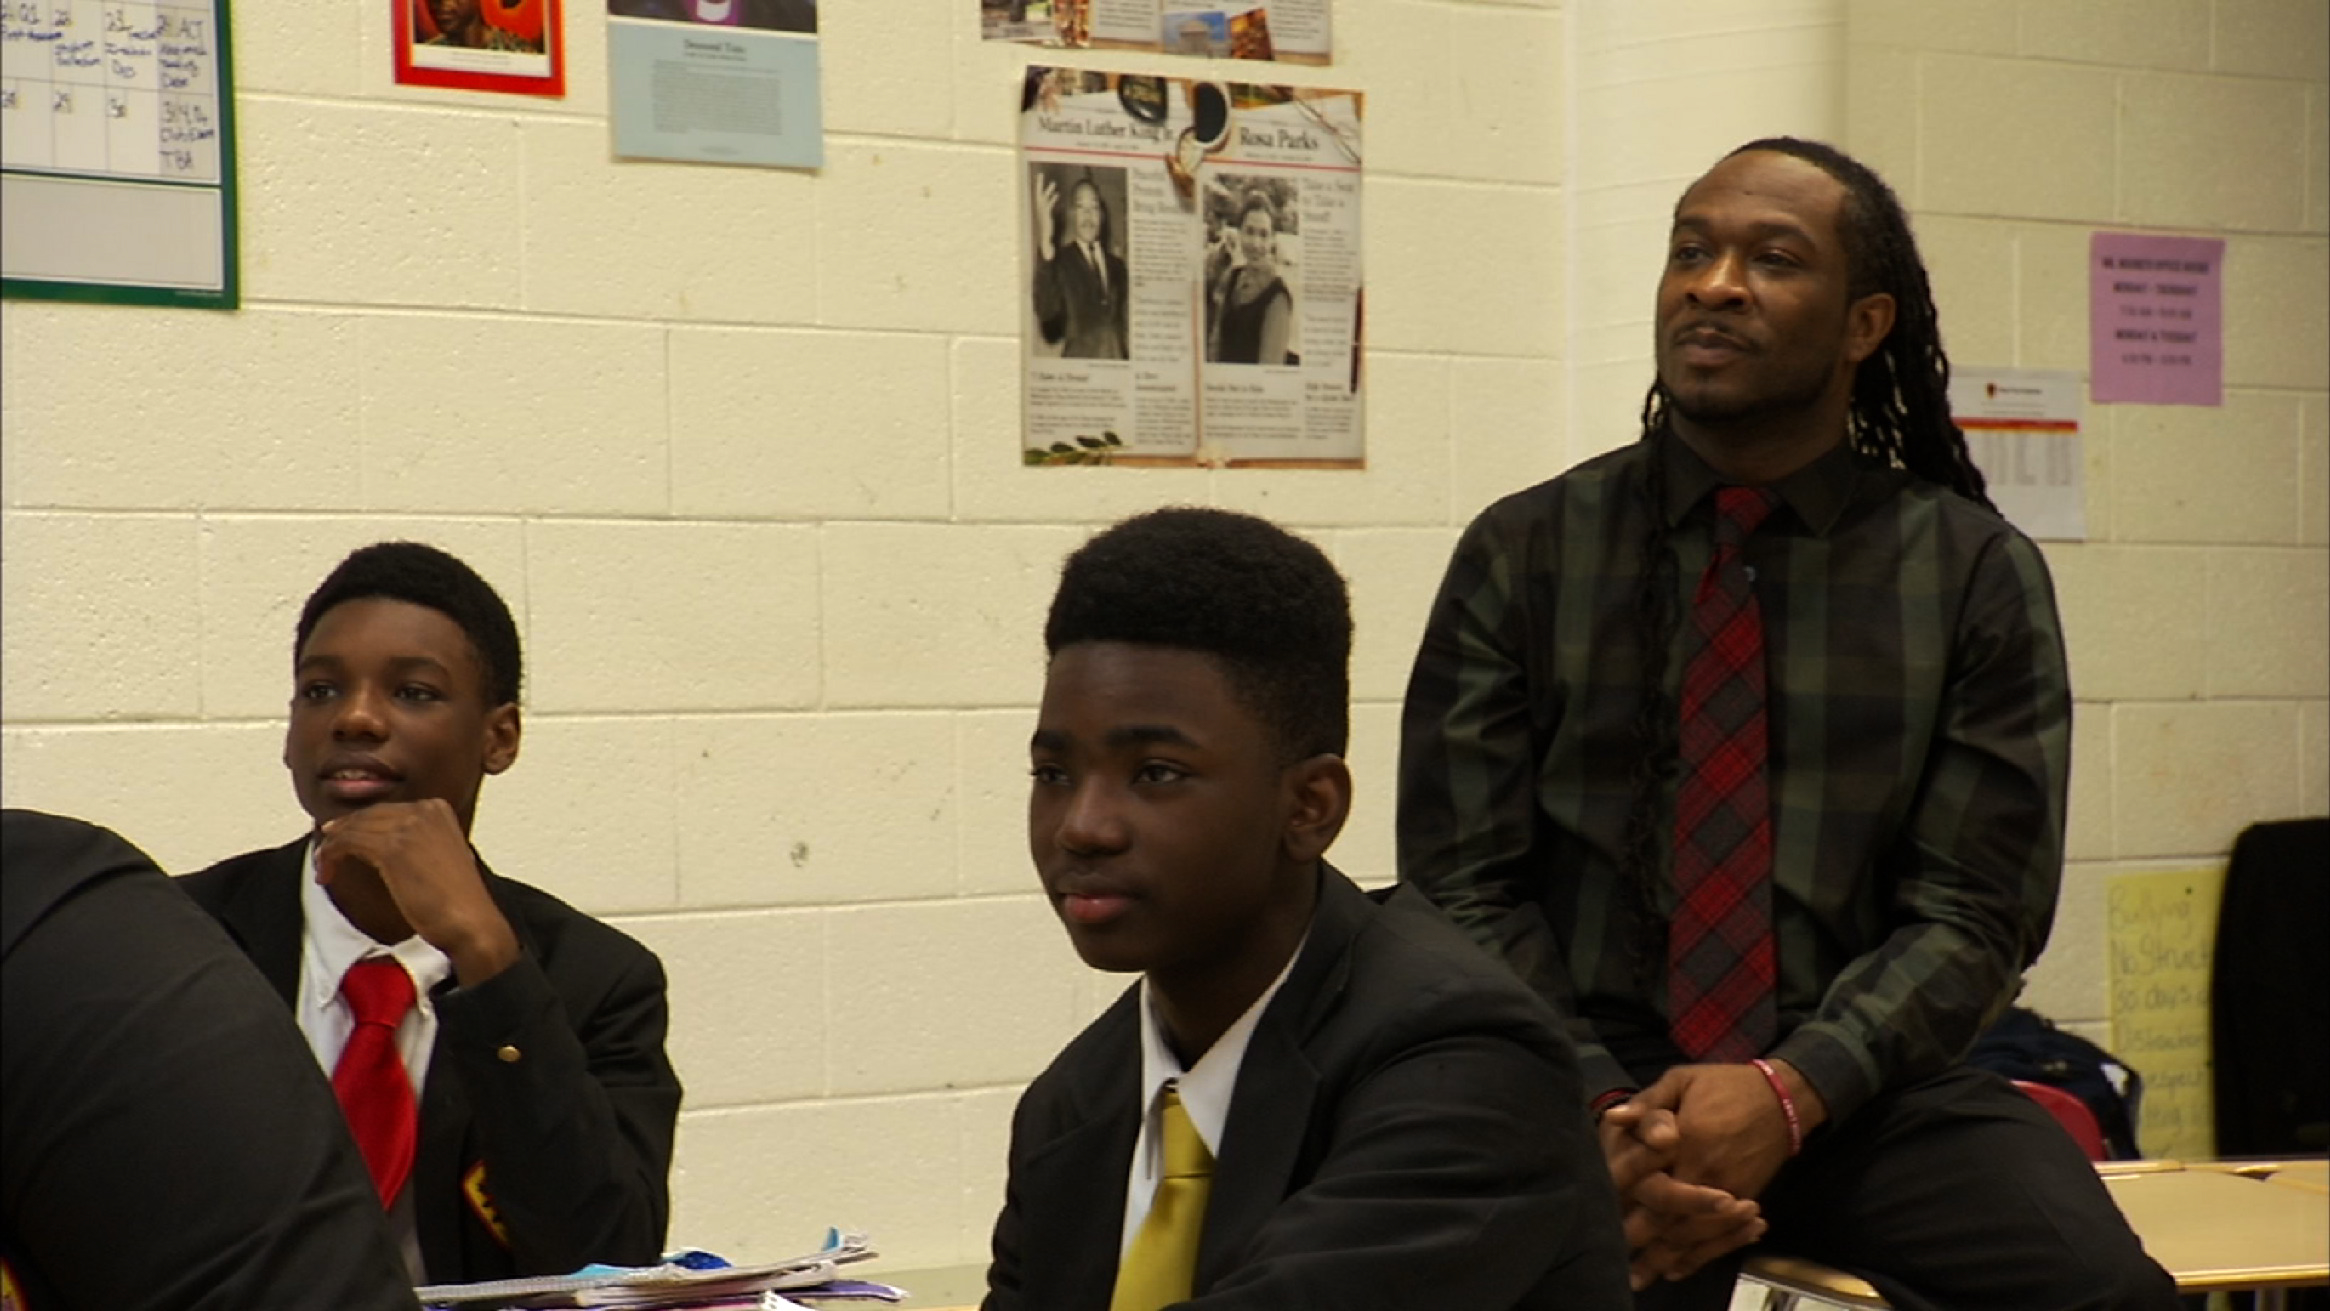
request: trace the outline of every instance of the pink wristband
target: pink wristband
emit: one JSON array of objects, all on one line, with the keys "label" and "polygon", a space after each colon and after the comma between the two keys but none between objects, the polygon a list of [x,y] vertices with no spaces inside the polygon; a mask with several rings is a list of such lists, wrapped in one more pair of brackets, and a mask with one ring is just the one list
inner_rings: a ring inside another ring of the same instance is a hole
[{"label": "pink wristband", "polygon": [[1791,1157],[1800,1154],[1803,1144],[1801,1121],[1793,1099],[1769,1062],[1761,1058],[1754,1058],[1750,1062],[1762,1075],[1776,1096],[1784,1113],[1789,1132]]}]

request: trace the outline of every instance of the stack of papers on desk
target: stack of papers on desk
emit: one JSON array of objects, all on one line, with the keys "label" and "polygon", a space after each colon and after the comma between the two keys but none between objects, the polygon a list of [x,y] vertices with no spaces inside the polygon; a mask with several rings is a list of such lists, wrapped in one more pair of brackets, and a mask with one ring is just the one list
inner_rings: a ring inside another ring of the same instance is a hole
[{"label": "stack of papers on desk", "polygon": [[741,1266],[721,1264],[709,1268],[670,1260],[653,1267],[591,1267],[572,1275],[527,1277],[462,1284],[424,1286],[415,1291],[423,1306],[461,1311],[498,1311],[502,1308],[596,1308],[787,1307],[786,1294],[809,1298],[861,1298],[893,1302],[903,1295],[882,1285],[839,1280],[838,1267],[875,1256],[865,1236],[834,1231],[820,1251],[783,1261]]}]

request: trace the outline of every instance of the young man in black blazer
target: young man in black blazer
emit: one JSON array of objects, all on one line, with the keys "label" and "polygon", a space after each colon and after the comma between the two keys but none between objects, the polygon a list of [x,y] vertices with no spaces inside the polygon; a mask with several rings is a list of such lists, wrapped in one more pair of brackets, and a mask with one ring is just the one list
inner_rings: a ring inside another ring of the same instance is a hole
[{"label": "young man in black blazer", "polygon": [[492,873],[467,841],[482,780],[514,764],[520,739],[520,646],[510,611],[487,583],[458,559],[424,544],[389,541],[354,552],[310,596],[298,621],[285,765],[314,829],[282,847],[240,855],[180,881],[227,928],[291,1006],[326,1072],[337,1065],[355,1022],[340,981],[357,961],[392,959],[410,975],[417,1000],[395,1029],[398,1052],[418,1097],[417,1140],[400,1163],[367,1158],[417,1283],[569,1272],[587,1263],[646,1264],[660,1254],[668,1212],[667,1172],[681,1088],[663,1050],[668,1018],[661,963],[639,943],[538,889]]},{"label": "young man in black blazer", "polygon": [[[1159,1306],[1624,1307],[1628,1288],[1613,1194],[1583,1110],[1573,1052],[1554,1015],[1411,890],[1366,894],[1322,859],[1350,809],[1351,779],[1345,764],[1350,623],[1342,579],[1316,548],[1248,515],[1172,508],[1123,522],[1069,557],[1046,629],[1050,662],[1033,742],[1029,838],[1043,888],[1087,964],[1144,976],[1033,1083],[1015,1112],[1006,1203],[995,1230],[987,1307],[1152,1310]],[[1202,1142],[1202,1199],[1189,1189],[1192,1135]]]}]

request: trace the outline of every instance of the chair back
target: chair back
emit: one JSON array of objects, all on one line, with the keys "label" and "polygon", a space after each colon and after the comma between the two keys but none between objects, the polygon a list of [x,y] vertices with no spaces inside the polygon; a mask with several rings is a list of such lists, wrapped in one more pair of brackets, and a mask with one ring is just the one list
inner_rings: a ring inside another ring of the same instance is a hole
[{"label": "chair back", "polygon": [[2104,1137],[2095,1113],[2078,1096],[2059,1088],[2037,1082],[2014,1080],[2014,1086],[2046,1110],[2059,1122],[2092,1162],[2109,1159]]}]

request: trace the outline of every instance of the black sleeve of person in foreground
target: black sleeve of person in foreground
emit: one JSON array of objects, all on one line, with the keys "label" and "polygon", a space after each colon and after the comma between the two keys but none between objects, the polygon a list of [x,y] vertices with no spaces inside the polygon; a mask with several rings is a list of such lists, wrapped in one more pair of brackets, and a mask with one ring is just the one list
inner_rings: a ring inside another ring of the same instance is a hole
[{"label": "black sleeve of person in foreground", "polygon": [[227,1308],[325,1306],[356,1311],[417,1306],[406,1269],[332,1093],[289,1010],[223,930],[135,848],[110,832],[75,820],[12,809],[0,818],[0,951],[0,1248],[28,1306],[36,1308]]}]

